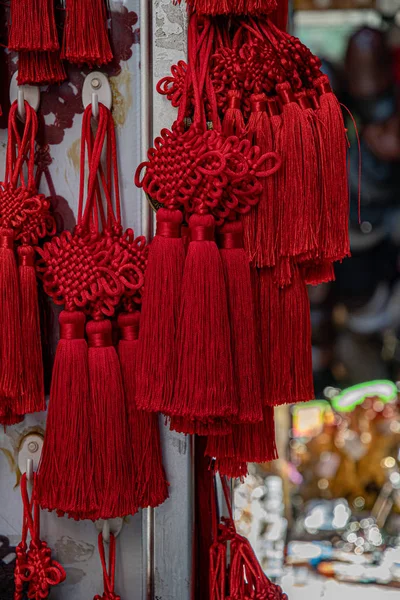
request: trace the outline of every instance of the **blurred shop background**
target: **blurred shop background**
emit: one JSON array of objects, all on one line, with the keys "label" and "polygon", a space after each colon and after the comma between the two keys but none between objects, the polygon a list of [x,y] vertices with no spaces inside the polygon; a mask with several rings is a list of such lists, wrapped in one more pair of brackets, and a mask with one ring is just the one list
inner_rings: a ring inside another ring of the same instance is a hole
[{"label": "blurred shop background", "polygon": [[310,289],[313,331],[313,358],[316,400],[310,403],[277,409],[276,418],[280,460],[270,465],[250,466],[250,475],[235,489],[235,514],[240,532],[249,537],[268,575],[280,582],[291,600],[348,599],[361,592],[367,600],[398,598],[400,593],[400,204],[400,0],[296,0],[293,7],[291,30],[323,60],[325,71],[342,103],[347,106],[357,124],[362,163],[361,223],[358,219],[358,145],[350,115],[346,114],[352,145],[349,158],[349,185],[351,193],[351,211],[350,222],[352,257],[336,268],[336,282]]}]

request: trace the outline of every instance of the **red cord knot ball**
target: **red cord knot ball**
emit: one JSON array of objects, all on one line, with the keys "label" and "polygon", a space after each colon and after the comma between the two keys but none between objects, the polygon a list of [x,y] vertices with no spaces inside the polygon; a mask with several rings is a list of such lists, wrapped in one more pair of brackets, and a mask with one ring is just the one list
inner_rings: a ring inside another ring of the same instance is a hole
[{"label": "red cord knot ball", "polygon": [[62,311],[59,316],[60,332],[60,338],[65,340],[84,339],[85,327],[85,317],[83,313],[76,311]]},{"label": "red cord knot ball", "polygon": [[136,312],[134,313],[123,313],[118,316],[118,325],[120,329],[121,335],[123,341],[134,341],[138,339],[139,334],[140,312]]},{"label": "red cord knot ball", "polygon": [[86,325],[86,330],[88,337],[88,342],[89,348],[104,348],[109,347],[113,345],[112,334],[112,323],[108,320],[102,320],[100,321],[91,321]]}]

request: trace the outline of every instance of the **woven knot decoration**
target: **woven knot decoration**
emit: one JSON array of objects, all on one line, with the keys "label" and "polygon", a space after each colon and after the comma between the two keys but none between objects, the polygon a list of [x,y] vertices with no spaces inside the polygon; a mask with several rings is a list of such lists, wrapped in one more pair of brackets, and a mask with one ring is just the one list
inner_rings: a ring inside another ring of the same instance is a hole
[{"label": "woven knot decoration", "polygon": [[[277,171],[281,164],[279,156],[273,152],[261,155],[260,149],[246,140],[240,141],[235,135],[225,139],[217,130],[201,132],[196,126],[184,132],[179,124],[175,124],[171,131],[164,129],[155,141],[155,147],[148,152],[149,161],[139,166],[136,178],[137,184],[154,199],[165,206],[171,206],[177,203],[181,205],[188,214],[204,211],[214,216],[218,223],[232,212],[245,213],[257,203],[262,190],[261,178],[271,175]],[[144,178],[140,181],[140,173],[143,168],[147,168]],[[269,160],[273,164],[268,170],[265,165]]]},{"label": "woven knot decoration", "polygon": [[186,61],[180,60],[177,64],[171,67],[171,75],[163,78],[158,82],[156,88],[158,93],[166,96],[171,103],[173,107],[178,107],[181,101],[184,90],[188,67]]},{"label": "woven knot decoration", "polygon": [[[5,181],[0,184],[0,224],[6,228],[14,229],[14,239],[20,243],[29,244],[37,244],[40,239],[49,236],[54,235],[56,228],[54,219],[50,212],[50,201],[44,195],[37,192],[34,175],[35,141],[38,128],[38,123],[35,111],[25,101],[26,120],[22,139],[18,130],[17,109],[18,111],[16,100],[11,107],[8,122],[9,139],[7,146],[6,172]],[[27,169],[27,178],[25,178],[24,169],[25,165]]]},{"label": "woven knot decoration", "polygon": [[48,597],[51,588],[65,580],[66,576],[65,572],[60,564],[51,558],[51,551],[46,542],[40,540],[31,542],[27,555],[27,560],[26,567],[22,568],[27,571],[24,578],[28,585],[28,598],[35,600],[41,600]]},{"label": "woven knot decoration", "polygon": [[106,248],[105,240],[98,236],[73,234],[65,230],[60,235],[53,238],[51,242],[45,243],[43,249],[38,248],[40,258],[37,264],[37,269],[43,281],[45,291],[57,305],[64,305],[70,310],[86,308],[89,302],[102,299],[106,308],[108,299],[118,299],[122,292],[122,285],[117,275],[107,266],[109,262],[109,252]]},{"label": "woven knot decoration", "polygon": [[120,243],[124,251],[128,253],[128,265],[124,266],[123,274],[124,272],[123,281],[125,284],[125,292],[122,299],[122,306],[124,311],[132,312],[138,309],[141,303],[144,289],[144,274],[147,267],[149,247],[144,236],[135,237],[134,231],[129,227],[120,239]]},{"label": "woven knot decoration", "polygon": [[[31,600],[43,600],[48,598],[51,588],[63,582],[66,578],[66,574],[62,566],[51,558],[51,550],[46,543],[40,539],[40,516],[38,504],[35,498],[36,476],[34,473],[32,495],[29,499],[27,488],[27,477],[24,472],[21,481],[21,494],[23,506],[23,520],[22,539],[16,550],[17,558],[14,576],[15,586],[15,600],[22,600],[26,596]],[[26,541],[29,532],[31,539],[28,550]]]}]

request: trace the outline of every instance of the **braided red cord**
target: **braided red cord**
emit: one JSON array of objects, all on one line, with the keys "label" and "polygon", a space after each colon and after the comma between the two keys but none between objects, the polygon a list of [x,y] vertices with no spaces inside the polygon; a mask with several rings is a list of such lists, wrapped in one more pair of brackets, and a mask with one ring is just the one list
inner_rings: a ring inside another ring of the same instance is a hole
[{"label": "braided red cord", "polygon": [[116,550],[116,543],[115,536],[110,532],[109,551],[109,565],[107,570],[103,536],[101,532],[98,537],[98,547],[102,566],[104,587],[104,591],[102,596],[98,595],[94,596],[94,600],[121,600],[120,596],[116,594],[114,589],[115,585],[115,572]]}]

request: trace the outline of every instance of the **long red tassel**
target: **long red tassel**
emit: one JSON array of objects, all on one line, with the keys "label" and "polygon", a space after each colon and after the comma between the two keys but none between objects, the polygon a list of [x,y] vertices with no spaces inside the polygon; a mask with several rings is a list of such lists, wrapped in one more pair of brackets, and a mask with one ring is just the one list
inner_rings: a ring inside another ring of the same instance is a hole
[{"label": "long red tassel", "polygon": [[157,213],[157,228],[156,235],[150,245],[148,263],[146,271],[142,306],[137,372],[136,404],[139,409],[163,412],[170,403],[176,372],[176,358],[174,350],[175,337],[179,311],[182,281],[185,259],[185,251],[180,231],[182,220],[182,213],[178,210],[169,210],[161,208]]},{"label": "long red tassel", "polygon": [[347,152],[348,146],[345,127],[342,112],[338,100],[332,92],[327,76],[322,76],[314,82],[319,95],[320,108],[316,111],[320,123],[321,149],[323,188],[321,213],[322,219],[319,240],[320,254],[322,258],[332,261],[341,260],[350,255],[348,224],[349,212],[349,196],[347,178]]},{"label": "long red tassel", "polygon": [[104,0],[66,0],[66,17],[63,42],[62,57],[73,63],[87,63],[91,65],[101,65],[109,63],[113,58],[108,35],[106,7]]},{"label": "long red tassel", "polygon": [[278,84],[277,89],[283,104],[282,125],[277,142],[277,151],[282,155],[282,167],[278,173],[281,214],[279,221],[279,249],[281,256],[287,257],[308,256],[317,246],[317,241],[313,227],[314,211],[314,200],[309,194],[309,189],[317,172],[315,144],[311,127],[306,114],[297,103],[288,83]]},{"label": "long red tassel", "polygon": [[19,264],[18,268],[21,303],[21,330],[23,343],[21,347],[24,370],[24,394],[19,398],[18,407],[19,414],[24,414],[42,411],[46,408],[44,389],[44,381],[40,324],[35,263],[35,252],[32,247],[23,245],[18,248],[18,254]]},{"label": "long red tassel", "polygon": [[294,267],[292,284],[284,288],[280,289],[275,285],[273,271],[269,269],[260,269],[260,320],[262,347],[262,369],[265,403],[275,405],[311,400],[314,396],[312,370],[311,330],[309,301],[306,287],[299,269]]},{"label": "long red tassel", "polygon": [[6,397],[10,399],[17,400],[19,394],[23,393],[22,384],[23,371],[21,357],[21,323],[20,318],[21,312],[18,273],[14,251],[14,233],[12,229],[1,228],[0,233],[0,329],[1,333],[0,340],[0,397]]},{"label": "long red tassel", "polygon": [[135,401],[135,379],[138,351],[138,340],[140,312],[121,314],[118,318],[118,324],[121,334],[121,338],[118,345],[118,350],[127,406],[134,460],[138,506],[142,508],[149,507],[155,507],[163,503],[168,497],[168,485],[163,467],[158,415],[137,409]]},{"label": "long red tassel", "polygon": [[220,418],[230,418],[238,415],[238,400],[234,385],[227,300],[222,263],[215,241],[215,219],[209,215],[191,215],[189,222],[191,239],[186,259],[182,287],[181,308],[177,336],[178,368],[172,404],[167,409],[166,413],[207,422]]},{"label": "long red tassel", "polygon": [[64,311],[60,315],[60,340],[57,347],[53,371],[44,444],[39,467],[37,490],[40,506],[45,509],[58,511],[77,518],[95,518],[98,511],[97,491],[94,485],[94,467],[95,459],[91,442],[91,430],[93,426],[93,412],[89,393],[88,350],[84,335],[85,316],[81,313]]},{"label": "long red tassel", "polygon": [[93,452],[96,459],[96,468],[94,474],[94,486],[100,499],[98,518],[109,519],[133,514],[137,511],[132,446],[129,439],[127,416],[121,372],[118,356],[112,342],[112,326],[109,320],[89,321],[86,327],[89,347],[88,356],[90,391],[93,418],[92,425],[92,442]]},{"label": "long red tassel", "polygon": [[[209,456],[217,459],[216,467],[219,471],[219,459],[231,459],[233,468],[236,469],[238,463],[251,462],[259,463],[272,461],[278,457],[275,440],[274,411],[272,407],[266,406],[263,412],[263,420],[259,423],[237,425],[233,427],[232,433],[225,436],[209,436],[207,444],[206,453]],[[227,474],[229,460],[225,460],[223,464],[224,472],[223,474]]]},{"label": "long red tassel", "polygon": [[226,223],[219,231],[218,239],[226,286],[231,337],[231,345],[235,379],[239,398],[239,412],[236,422],[245,423],[253,423],[262,421],[262,411],[259,364],[257,355],[255,321],[250,274],[250,268],[248,259],[243,247],[243,227],[240,221]]},{"label": "long red tassel", "polygon": [[19,51],[23,50],[52,51],[59,49],[59,44],[54,12],[54,0],[11,0],[10,8],[11,16],[11,22],[8,47],[12,50]]},{"label": "long red tassel", "polygon": [[215,419],[208,422],[204,422],[199,420],[176,416],[173,416],[170,421],[170,429],[179,433],[183,433],[189,435],[197,435],[201,436],[216,435],[224,435],[230,433],[232,430],[232,425],[229,420],[219,419]]},{"label": "long red tassel", "polygon": [[61,60],[59,51],[24,51],[19,53],[18,66],[18,85],[33,84],[49,84],[60,83],[66,79],[66,73],[63,64]]},{"label": "long red tassel", "polygon": [[[259,267],[275,265],[277,208],[275,188],[275,176],[263,178],[263,191],[258,205],[242,218],[245,230],[246,249],[254,265]],[[247,126],[246,133],[249,140],[260,148],[262,154],[274,151],[274,142],[271,121],[267,112],[268,104],[266,94],[256,94],[251,97],[251,112]]]}]

